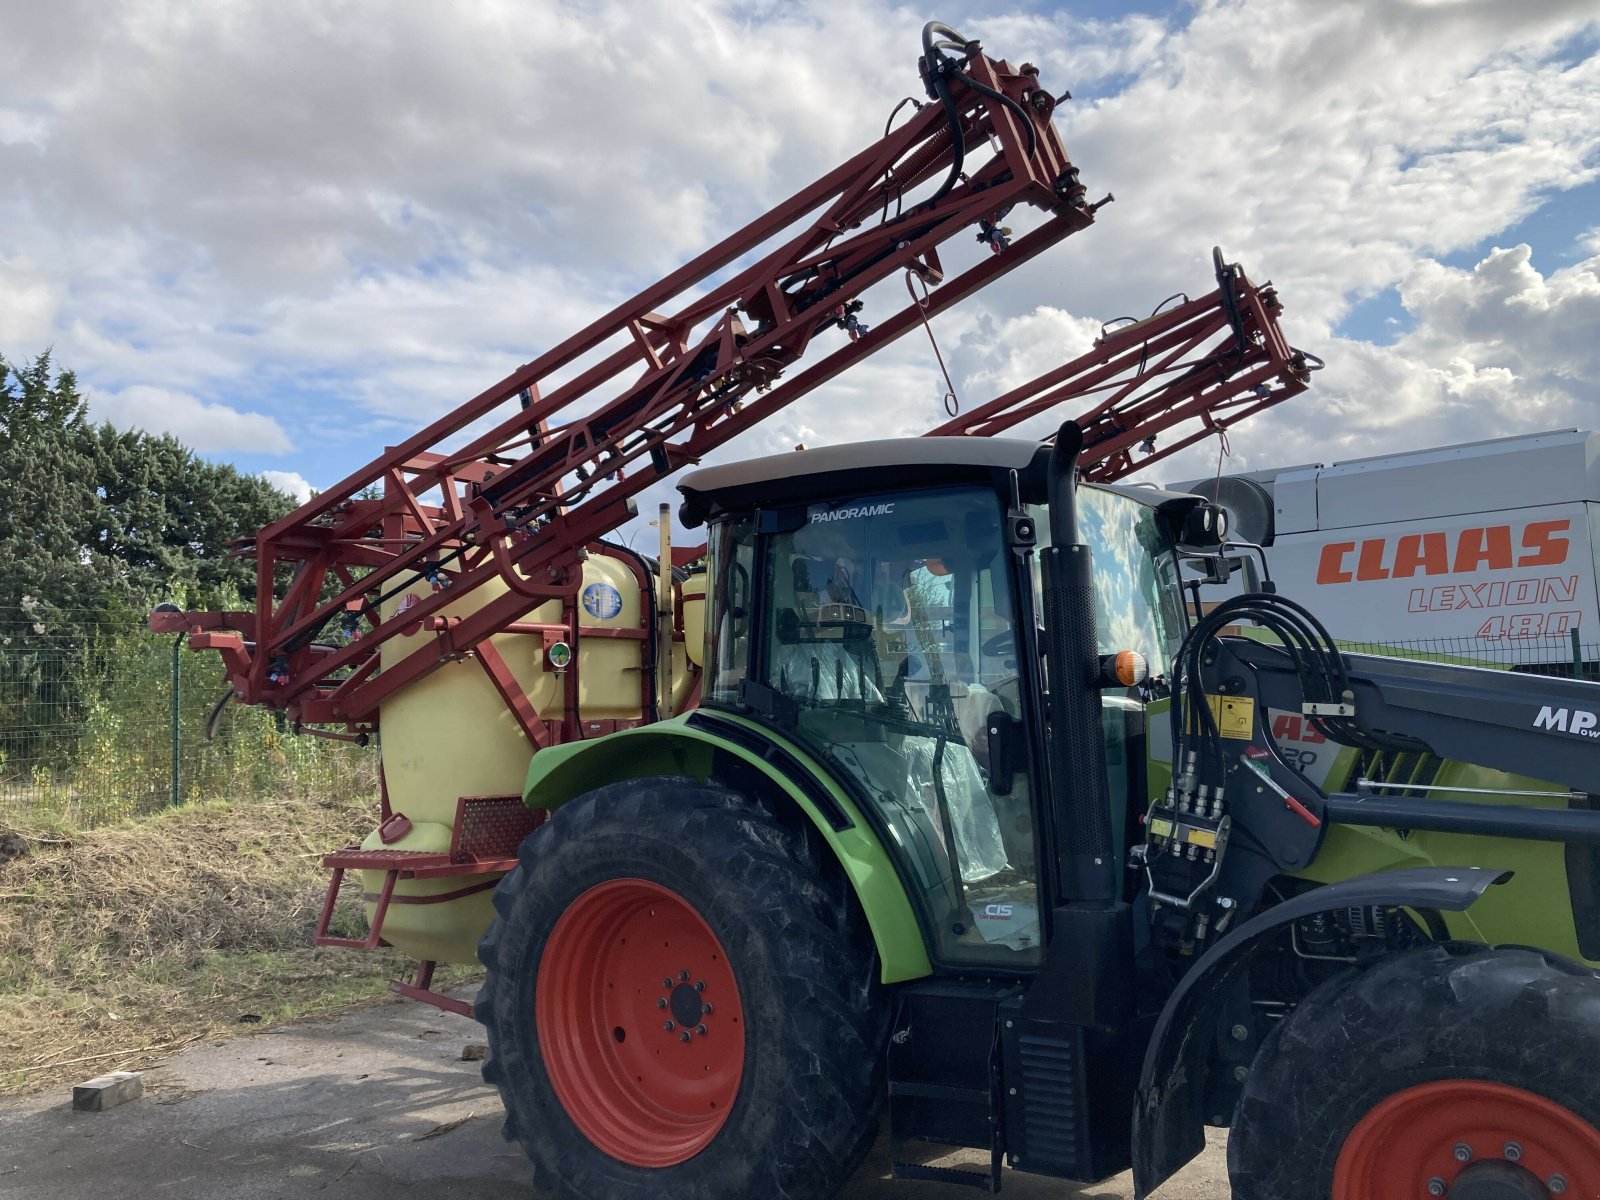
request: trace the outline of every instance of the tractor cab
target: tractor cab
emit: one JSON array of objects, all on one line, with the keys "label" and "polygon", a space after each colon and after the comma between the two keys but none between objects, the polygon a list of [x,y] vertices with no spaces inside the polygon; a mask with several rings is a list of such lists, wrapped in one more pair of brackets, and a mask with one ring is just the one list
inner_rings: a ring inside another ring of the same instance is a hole
[{"label": "tractor cab", "polygon": [[[1041,869],[1058,834],[1044,805],[1046,681],[1039,549],[1050,542],[1046,481],[1050,447],[1006,439],[918,438],[806,451],[698,471],[683,481],[685,522],[710,524],[706,679],[702,705],[756,717],[812,754],[875,826],[911,892],[936,967],[1032,972],[1043,955],[1048,888]],[[1098,645],[1102,653],[1136,650],[1158,676],[1183,632],[1177,564],[1160,506],[1174,497],[1147,488],[1085,486],[1076,494],[1080,528],[1094,555]],[[1103,692],[1106,762],[1117,853],[1126,848],[1129,816],[1144,804],[1144,686]]]}]

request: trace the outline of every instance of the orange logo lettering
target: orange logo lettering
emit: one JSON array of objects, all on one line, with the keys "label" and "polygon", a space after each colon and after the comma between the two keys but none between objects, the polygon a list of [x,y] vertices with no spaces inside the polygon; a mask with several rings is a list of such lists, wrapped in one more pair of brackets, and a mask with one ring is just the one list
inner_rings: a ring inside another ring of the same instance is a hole
[{"label": "orange logo lettering", "polygon": [[1343,564],[1346,556],[1355,549],[1355,543],[1351,542],[1328,543],[1323,547],[1320,558],[1317,579],[1318,585],[1349,582],[1354,578]]},{"label": "orange logo lettering", "polygon": [[[1396,579],[1505,570],[1515,567],[1555,566],[1566,562],[1571,548],[1570,519],[1529,522],[1520,533],[1520,555],[1513,549],[1513,527],[1509,525],[1464,528],[1454,537],[1453,556],[1450,535],[1444,531],[1403,534],[1395,539],[1369,538],[1358,543],[1350,541],[1328,543],[1321,548],[1316,579],[1319,585]],[[1353,572],[1348,563],[1353,554],[1356,560]]]}]

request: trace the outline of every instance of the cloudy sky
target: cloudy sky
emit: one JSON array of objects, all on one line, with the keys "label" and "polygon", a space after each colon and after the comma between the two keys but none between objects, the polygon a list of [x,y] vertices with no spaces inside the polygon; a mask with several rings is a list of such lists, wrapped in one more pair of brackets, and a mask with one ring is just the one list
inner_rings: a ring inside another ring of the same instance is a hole
[{"label": "cloudy sky", "polygon": [[[176,435],[205,454],[296,488],[327,486],[875,139],[898,98],[921,93],[915,66],[923,20],[939,17],[1074,96],[1057,118],[1091,195],[1117,194],[1097,223],[935,322],[964,401],[973,404],[1082,350],[1102,319],[1146,312],[1174,291],[1206,292],[1212,244],[1281,288],[1290,340],[1328,360],[1314,390],[1234,434],[1234,468],[1343,458],[1600,421],[1600,20],[1593,0],[1247,0],[1241,3],[955,3],[936,11],[865,1],[810,3],[289,0],[0,0],[0,354],[18,360],[48,349],[80,374],[97,417]],[[942,382],[922,336],[909,337],[745,438],[740,453],[920,431],[941,419]],[[1215,445],[1160,472],[1215,469]]]}]

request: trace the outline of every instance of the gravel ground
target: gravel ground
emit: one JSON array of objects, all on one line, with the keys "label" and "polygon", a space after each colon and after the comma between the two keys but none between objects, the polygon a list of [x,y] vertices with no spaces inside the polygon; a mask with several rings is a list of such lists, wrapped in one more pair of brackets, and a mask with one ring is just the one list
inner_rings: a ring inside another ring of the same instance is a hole
[{"label": "gravel ground", "polygon": [[[469,1021],[414,1004],[393,1004],[353,1012],[334,1021],[287,1026],[251,1036],[193,1047],[145,1073],[145,1097],[102,1114],[73,1113],[67,1093],[53,1092],[0,1104],[0,1200],[80,1200],[84,1197],[159,1195],[165,1200],[290,1200],[335,1190],[343,1200],[537,1200],[522,1153],[500,1140],[500,1100],[479,1078],[477,1064],[459,1061],[464,1043],[481,1041],[481,1028]],[[887,1147],[882,1144],[842,1194],[844,1200],[953,1200],[975,1194],[968,1187],[890,1182]],[[1115,1200],[1132,1196],[1127,1177],[1087,1188],[1008,1171],[1004,1193],[1019,1200]],[[1158,1193],[1160,1200],[1225,1200],[1229,1195],[1220,1147],[1214,1147]],[[977,1156],[952,1156],[944,1164],[978,1163]]]}]

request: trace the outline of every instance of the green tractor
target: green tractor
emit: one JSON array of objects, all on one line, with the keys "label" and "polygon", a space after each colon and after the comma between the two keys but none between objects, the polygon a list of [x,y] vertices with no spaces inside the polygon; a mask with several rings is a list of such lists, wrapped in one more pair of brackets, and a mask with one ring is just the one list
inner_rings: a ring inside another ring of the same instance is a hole
[{"label": "green tractor", "polygon": [[[703,695],[688,714],[534,755],[524,800],[549,814],[493,894],[496,917],[479,949],[488,977],[475,1009],[492,1047],[485,1068],[544,1189],[568,1200],[834,1196],[865,1157],[886,1117],[897,1177],[1000,1188],[1003,1167],[1088,1183],[1131,1169],[1142,1198],[1202,1149],[1207,1126],[1230,1127],[1229,1168],[1238,1200],[1501,1200],[1600,1195],[1600,820],[1600,686],[1341,653],[1315,618],[1269,585],[1209,606],[1200,587],[1254,569],[1250,547],[1227,542],[1224,511],[1195,496],[1075,482],[1080,431],[1069,422],[1051,442],[938,437],[857,444],[705,469],[682,481],[684,522],[709,527]],[[1273,732],[1284,714],[1344,749],[1332,775],[1313,781]],[[986,1150],[987,1170],[932,1167],[908,1143]]]}]

